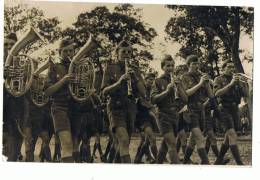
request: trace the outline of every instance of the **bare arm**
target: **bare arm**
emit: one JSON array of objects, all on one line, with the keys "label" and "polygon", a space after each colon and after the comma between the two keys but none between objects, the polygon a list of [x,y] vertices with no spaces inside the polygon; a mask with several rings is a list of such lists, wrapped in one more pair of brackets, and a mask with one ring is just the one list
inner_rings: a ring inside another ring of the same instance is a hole
[{"label": "bare arm", "polygon": [[62,87],[69,82],[72,77],[73,76],[68,74],[66,75],[60,80],[56,83],[52,85],[45,90],[45,94],[48,96],[50,96],[56,92]]},{"label": "bare arm", "polygon": [[151,98],[152,103],[157,104],[161,102],[166,98],[168,98],[170,92],[167,88],[165,91],[161,92],[161,93],[156,95]]}]

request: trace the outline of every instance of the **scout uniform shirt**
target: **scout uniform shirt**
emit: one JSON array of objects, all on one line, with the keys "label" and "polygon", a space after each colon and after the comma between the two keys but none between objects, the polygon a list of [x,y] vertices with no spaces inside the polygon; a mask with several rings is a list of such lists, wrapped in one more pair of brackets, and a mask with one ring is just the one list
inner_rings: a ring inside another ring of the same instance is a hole
[{"label": "scout uniform shirt", "polygon": [[[164,99],[164,100],[157,104],[158,108],[159,108],[159,112],[163,112],[169,114],[167,113],[173,114],[177,113],[179,109],[179,105],[178,104],[176,100],[175,102],[175,94],[173,91],[171,95],[170,93],[167,98]],[[167,87],[170,82],[171,84],[171,80],[170,76],[163,74],[163,75],[155,80],[152,86],[151,94],[151,98],[155,97],[154,96],[159,94],[166,90]]]},{"label": "scout uniform shirt", "polygon": [[[240,104],[241,98],[243,95],[243,93],[241,87],[237,84],[230,88],[228,92],[220,97],[220,103],[224,106],[229,106],[227,107],[233,106],[238,106],[236,105]],[[223,74],[217,77],[216,78],[214,82],[214,90],[215,94],[219,89],[221,89],[230,83],[233,77],[225,74]]]},{"label": "scout uniform shirt", "polygon": [[[192,95],[188,97],[188,105],[189,109],[197,110],[201,110],[203,104],[207,99],[208,95],[207,94],[207,90],[202,86]],[[188,72],[184,74],[181,79],[184,87],[185,89],[186,90],[191,88],[198,84],[202,75],[200,72],[194,72],[196,73],[190,72]]]},{"label": "scout uniform shirt", "polygon": [[[67,58],[66,60],[60,60],[60,62],[53,64],[51,64],[51,66],[49,68],[48,78],[47,87],[49,87],[53,85],[62,79],[68,72],[70,62]],[[54,93],[51,97],[53,104],[62,105],[60,106],[68,105],[69,102],[72,98],[69,91],[68,85],[63,85],[59,90]]]}]

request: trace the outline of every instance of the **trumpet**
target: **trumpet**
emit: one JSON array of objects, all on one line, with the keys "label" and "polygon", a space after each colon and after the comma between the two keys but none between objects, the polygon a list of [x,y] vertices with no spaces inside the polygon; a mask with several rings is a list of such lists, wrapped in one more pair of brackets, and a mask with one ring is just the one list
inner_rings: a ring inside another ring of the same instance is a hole
[{"label": "trumpet", "polygon": [[239,76],[239,81],[242,83],[249,83],[253,81],[252,77],[249,76],[243,73],[237,73],[233,75]]}]

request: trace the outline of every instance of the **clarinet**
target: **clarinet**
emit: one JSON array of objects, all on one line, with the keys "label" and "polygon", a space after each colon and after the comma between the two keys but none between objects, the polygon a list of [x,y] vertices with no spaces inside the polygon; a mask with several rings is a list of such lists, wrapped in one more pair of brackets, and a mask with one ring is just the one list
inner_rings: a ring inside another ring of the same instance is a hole
[{"label": "clarinet", "polygon": [[178,100],[180,98],[178,92],[177,84],[175,82],[176,76],[175,78],[173,73],[172,72],[170,78],[171,76],[171,83],[174,82],[174,94],[175,100]]},{"label": "clarinet", "polygon": [[[133,92],[131,78],[127,81],[127,95],[128,97],[132,97],[133,96]],[[125,70],[127,74],[129,70],[129,59],[127,59],[129,58],[125,59]]]}]

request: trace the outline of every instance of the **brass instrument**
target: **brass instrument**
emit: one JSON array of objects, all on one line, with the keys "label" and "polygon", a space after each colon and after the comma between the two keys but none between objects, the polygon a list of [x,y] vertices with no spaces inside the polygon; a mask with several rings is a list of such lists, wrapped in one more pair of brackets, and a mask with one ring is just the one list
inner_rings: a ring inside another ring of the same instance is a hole
[{"label": "brass instrument", "polygon": [[73,98],[77,101],[81,102],[86,100],[91,94],[94,90],[95,73],[95,69],[94,65],[91,61],[90,58],[84,58],[84,57],[89,55],[92,51],[94,49],[98,47],[99,46],[95,40],[93,38],[91,34],[87,42],[77,53],[73,58],[69,67],[68,73],[73,75],[73,80],[70,82],[69,87],[70,92]]},{"label": "brass instrument", "polygon": [[252,83],[253,81],[252,77],[249,76],[245,74],[241,73],[236,73],[235,75],[239,76],[239,81],[242,83]]},{"label": "brass instrument", "polygon": [[31,88],[31,98],[33,103],[38,107],[42,107],[48,103],[49,101],[49,97],[44,93],[44,89],[47,81],[47,75],[41,74],[36,77],[35,78]]},{"label": "brass instrument", "polygon": [[44,41],[40,35],[31,27],[29,31],[25,34],[25,36],[15,43],[15,44],[10,51],[8,55],[5,63],[5,67],[7,74],[5,81],[5,87],[8,92],[15,97],[19,97],[25,94],[29,89],[32,83],[33,77],[34,67],[32,58],[26,55],[22,55],[18,53],[27,46],[37,41],[38,40]]}]

